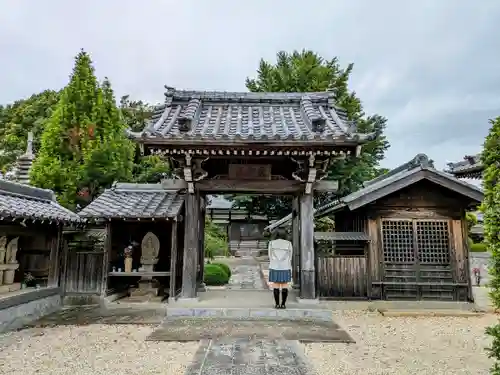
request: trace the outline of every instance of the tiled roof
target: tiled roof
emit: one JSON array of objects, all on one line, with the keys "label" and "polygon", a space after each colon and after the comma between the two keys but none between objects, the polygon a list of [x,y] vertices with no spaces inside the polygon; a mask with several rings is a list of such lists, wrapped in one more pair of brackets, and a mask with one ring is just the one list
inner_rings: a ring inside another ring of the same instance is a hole
[{"label": "tiled roof", "polygon": [[369,235],[363,232],[314,232],[314,239],[317,241],[369,241],[370,239]]},{"label": "tiled roof", "polygon": [[[144,138],[198,140],[221,140],[251,142],[279,140],[284,141],[314,141],[350,144],[361,142],[374,136],[366,134],[357,134],[355,124],[347,118],[346,112],[335,105],[332,94],[328,92],[314,93],[259,93],[180,91],[167,87],[165,104],[156,107],[149,123],[142,132],[132,134],[138,138]],[[188,130],[181,130],[184,126]]]},{"label": "tiled roof", "polygon": [[209,197],[210,201],[209,205],[207,205],[206,209],[231,209],[234,203],[228,200],[222,195],[213,195]]},{"label": "tiled roof", "polygon": [[82,210],[79,214],[81,217],[91,219],[142,219],[153,218],[157,219],[166,218],[173,218],[177,217],[184,202],[184,196],[175,191],[165,190],[161,184],[142,184],[116,183],[113,187],[104,191],[101,195]]},{"label": "tiled roof", "polygon": [[0,217],[5,218],[12,218],[36,220],[52,220],[60,222],[77,222],[81,219],[76,214],[58,204],[52,191],[29,186],[4,180],[0,180]]},{"label": "tiled roof", "polygon": [[[365,187],[342,198],[338,203],[327,210],[323,210],[323,214],[327,214],[338,210],[347,207],[352,210],[360,207],[373,201],[419,181],[424,179],[428,179],[434,182],[442,185],[451,190],[453,190],[478,202],[482,201],[483,195],[483,191],[478,187],[463,181],[447,173],[435,169],[426,155],[419,154],[410,162],[404,164],[405,168],[399,167],[382,176],[365,183]],[[395,184],[400,182],[406,181],[406,184]],[[419,172],[427,172],[424,174]]]},{"label": "tiled roof", "polygon": [[448,163],[448,168],[447,172],[456,175],[465,175],[469,174],[476,175],[480,175],[483,170],[483,166],[481,160],[481,154],[476,154],[478,155],[468,156],[464,157],[464,160],[459,162],[453,163]]}]

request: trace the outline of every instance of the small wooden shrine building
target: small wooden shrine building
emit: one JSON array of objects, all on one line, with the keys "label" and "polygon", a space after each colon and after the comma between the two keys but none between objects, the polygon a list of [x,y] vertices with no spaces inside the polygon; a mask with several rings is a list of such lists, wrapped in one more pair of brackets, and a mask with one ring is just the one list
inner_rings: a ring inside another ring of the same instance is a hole
[{"label": "small wooden shrine building", "polygon": [[162,154],[168,157],[175,170],[176,178],[163,183],[171,189],[181,189],[185,191],[184,236],[182,283],[180,298],[197,298],[197,280],[203,254],[203,241],[199,241],[204,215],[199,215],[204,209],[204,197],[208,194],[235,194],[240,193],[293,195],[299,214],[295,217],[300,229],[300,242],[294,242],[301,257],[301,297],[305,299],[316,299],[313,226],[313,191],[336,191],[337,183],[320,181],[326,176],[326,168],[333,159],[341,157],[355,157],[359,155],[362,144],[370,140],[373,135],[357,133],[356,125],[349,120],[345,112],[336,106],[333,93],[256,93],[181,91],[166,86],[165,103],[156,108],[150,122],[142,132],[129,134],[137,141],[144,154]]},{"label": "small wooden shrine building", "polygon": [[321,215],[333,215],[335,222],[335,233],[314,233],[317,246],[318,292],[321,297],[382,299],[427,299],[465,301],[472,300],[469,271],[466,212],[478,206],[483,198],[482,190],[434,168],[427,156],[420,154],[411,161],[365,184],[364,188],[338,200],[327,209],[320,209]]},{"label": "small wooden shrine building", "polygon": [[[102,249],[87,250],[80,248],[69,252],[65,290],[65,295],[71,297],[90,295],[102,298],[112,294],[129,293],[129,287],[145,282],[150,289],[156,289],[152,294],[167,297],[177,296],[181,288],[184,246],[184,228],[183,223],[185,212],[184,203],[185,195],[179,191],[166,189],[162,184],[148,184],[116,183],[82,210],[78,215],[94,227],[102,227],[105,234],[105,240]],[[155,247],[149,257],[143,252],[148,243]],[[130,258],[130,269],[127,271],[126,258]],[[200,239],[199,233],[194,233],[195,239]],[[130,255],[125,254],[130,245]]]},{"label": "small wooden shrine building", "polygon": [[25,316],[38,317],[45,313],[57,310],[61,305],[60,288],[60,276],[62,260],[60,253],[62,231],[63,225],[72,225],[80,223],[80,219],[77,215],[58,204],[52,191],[37,188],[0,179],[0,331],[16,328]]}]

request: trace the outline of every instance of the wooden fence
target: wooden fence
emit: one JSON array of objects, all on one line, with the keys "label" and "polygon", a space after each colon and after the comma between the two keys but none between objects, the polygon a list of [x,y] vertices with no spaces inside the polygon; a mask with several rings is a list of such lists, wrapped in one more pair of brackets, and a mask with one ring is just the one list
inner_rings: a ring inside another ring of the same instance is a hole
[{"label": "wooden fence", "polygon": [[102,289],[103,277],[103,262],[104,252],[100,251],[70,251],[68,255],[66,275],[66,293],[100,294]]},{"label": "wooden fence", "polygon": [[365,257],[357,256],[359,257],[318,257],[317,262],[317,280],[319,297],[357,298],[367,297],[367,265]]}]

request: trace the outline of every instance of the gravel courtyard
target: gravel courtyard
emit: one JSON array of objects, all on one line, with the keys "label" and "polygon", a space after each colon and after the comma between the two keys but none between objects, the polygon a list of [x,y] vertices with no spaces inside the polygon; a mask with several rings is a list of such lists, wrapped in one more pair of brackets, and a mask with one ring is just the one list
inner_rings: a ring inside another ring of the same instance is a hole
[{"label": "gravel courtyard", "polygon": [[421,317],[417,318],[386,318],[376,313],[360,312],[334,312],[334,320],[352,336],[357,344],[304,344],[305,353],[315,365],[319,375],[376,375],[408,374],[435,375],[487,374],[491,363],[484,349],[491,343],[484,332],[486,327],[495,323],[499,318],[493,314],[479,317],[461,318],[444,317],[438,318]]},{"label": "gravel courtyard", "polygon": [[[386,318],[371,312],[334,312],[334,320],[356,340],[356,344],[303,344],[306,355],[314,365],[319,375],[419,374],[432,375],[488,374],[488,369],[491,364],[484,349],[490,343],[484,332],[485,327],[494,324],[497,319],[495,315],[466,318]],[[183,375],[199,345],[195,342],[186,343],[145,341],[146,336],[153,330],[154,326],[126,325],[104,325],[97,324],[86,326],[61,326],[53,328],[36,328],[0,335],[0,375],[52,374],[56,375],[151,374]]]},{"label": "gravel courtyard", "polygon": [[63,326],[51,328],[38,328],[0,335],[0,375],[30,375],[34,374],[41,375],[99,375],[103,374],[110,375],[163,374],[182,375],[192,359],[199,345],[197,342],[181,343],[153,342],[145,341],[146,336],[151,333],[154,327],[133,325],[92,325],[88,326]]}]

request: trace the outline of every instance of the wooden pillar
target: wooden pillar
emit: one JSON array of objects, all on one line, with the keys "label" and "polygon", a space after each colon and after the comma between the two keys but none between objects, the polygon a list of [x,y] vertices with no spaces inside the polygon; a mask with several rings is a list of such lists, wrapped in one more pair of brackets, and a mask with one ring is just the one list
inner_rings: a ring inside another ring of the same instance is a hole
[{"label": "wooden pillar", "polygon": [[106,232],[105,242],[103,252],[103,272],[101,282],[102,282],[101,287],[101,298],[105,298],[107,293],[108,285],[109,262],[109,258],[112,248],[112,228],[111,221],[108,221],[106,224],[105,234]]},{"label": "wooden pillar", "polygon": [[177,244],[178,238],[177,240],[178,225],[177,221],[173,221],[171,227],[171,251],[170,274],[170,278],[169,299],[173,300],[176,296],[175,297],[176,287],[176,280],[177,274],[176,270],[177,266]]},{"label": "wooden pillar", "polygon": [[293,248],[292,265],[293,289],[300,289],[300,239],[300,220],[299,215],[300,205],[298,196],[294,196],[292,203],[292,244]]},{"label": "wooden pillar", "polygon": [[205,197],[200,197],[200,203],[199,226],[199,236],[198,234],[199,242],[199,247],[198,251],[199,257],[198,262],[199,266],[198,279],[198,291],[205,291],[204,274],[204,266],[205,256],[204,252],[205,242],[205,233],[204,231],[205,227],[206,209],[205,211],[206,205],[206,201]]},{"label": "wooden pillar", "polygon": [[50,245],[51,243],[49,262],[50,267],[49,271],[48,280],[48,287],[54,287],[59,286],[60,264],[60,257],[62,238],[62,225],[59,225],[56,232],[54,233],[55,235],[51,240]]},{"label": "wooden pillar", "polygon": [[313,199],[313,194],[304,194],[300,196],[300,207],[299,211],[300,223],[300,298],[302,299],[309,300],[316,299],[315,266],[314,235],[314,222]]},{"label": "wooden pillar", "polygon": [[198,253],[199,243],[198,237],[199,235],[199,213],[200,207],[199,196],[199,192],[195,192],[194,194],[188,193],[185,199],[185,232],[184,243],[183,266],[181,297],[185,299],[196,298],[197,294],[197,281],[198,267],[199,251]]}]

